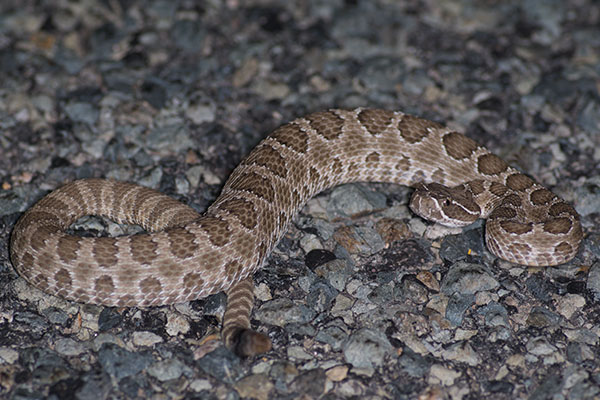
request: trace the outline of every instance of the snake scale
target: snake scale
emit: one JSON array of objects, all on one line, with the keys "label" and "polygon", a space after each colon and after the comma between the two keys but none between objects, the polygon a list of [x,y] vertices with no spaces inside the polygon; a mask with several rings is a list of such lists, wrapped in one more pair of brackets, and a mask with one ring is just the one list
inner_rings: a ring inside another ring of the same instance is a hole
[{"label": "snake scale", "polygon": [[[225,314],[223,336],[226,344],[242,355],[254,354],[270,349],[269,339],[248,329],[253,299],[251,275],[258,269],[285,232],[290,222],[307,200],[320,191],[339,184],[360,181],[390,182],[416,187],[410,207],[422,217],[453,226],[463,226],[481,217],[486,219],[486,242],[489,249],[500,258],[519,264],[538,266],[562,264],[575,257],[582,239],[582,230],[577,212],[570,205],[469,138],[437,123],[399,112],[360,108],[353,110],[331,110],[310,114],[280,127],[262,141],[232,173],[215,202],[201,215],[189,207],[159,192],[133,184],[101,179],[88,179],[71,182],[47,195],[25,213],[16,224],[11,237],[11,259],[19,274],[41,290],[75,301],[113,306],[149,306],[189,301],[222,291],[228,291],[228,308]],[[77,237],[65,233],[70,224],[85,215],[101,215],[117,221],[141,225],[148,233],[112,238]]]}]

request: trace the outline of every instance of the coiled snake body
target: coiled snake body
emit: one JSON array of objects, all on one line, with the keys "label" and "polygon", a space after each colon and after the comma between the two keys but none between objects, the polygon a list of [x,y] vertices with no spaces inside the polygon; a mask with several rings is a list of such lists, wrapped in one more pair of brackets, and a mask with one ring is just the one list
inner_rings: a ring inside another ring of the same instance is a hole
[{"label": "coiled snake body", "polygon": [[[269,340],[249,330],[249,316],[253,301],[251,276],[262,264],[285,231],[291,220],[309,198],[326,188],[343,183],[359,181],[391,182],[416,187],[411,206],[421,216],[450,225],[462,226],[480,217],[486,218],[486,243],[492,252],[503,259],[524,265],[554,265],[566,262],[576,255],[582,236],[579,216],[571,206],[470,139],[439,124],[398,112],[368,109],[318,111],[279,128],[261,142],[233,172],[215,201],[202,216],[189,207],[156,191],[132,184],[108,180],[90,179],[72,182],[48,194],[24,214],[16,224],[11,239],[11,260],[21,276],[40,289],[74,301],[115,306],[148,306],[189,301],[227,290],[229,304],[224,320],[224,340],[240,354],[253,354],[269,349]],[[64,232],[68,226],[83,215],[102,215],[119,222],[139,224],[150,233],[113,238],[75,237]]]}]

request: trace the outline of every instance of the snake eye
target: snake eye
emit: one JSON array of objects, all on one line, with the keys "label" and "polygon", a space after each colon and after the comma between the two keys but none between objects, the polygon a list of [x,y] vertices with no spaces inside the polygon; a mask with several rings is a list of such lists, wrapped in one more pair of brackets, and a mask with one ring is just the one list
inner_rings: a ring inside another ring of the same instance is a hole
[{"label": "snake eye", "polygon": [[444,206],[450,206],[451,204],[451,203],[450,199],[445,199],[443,203]]}]

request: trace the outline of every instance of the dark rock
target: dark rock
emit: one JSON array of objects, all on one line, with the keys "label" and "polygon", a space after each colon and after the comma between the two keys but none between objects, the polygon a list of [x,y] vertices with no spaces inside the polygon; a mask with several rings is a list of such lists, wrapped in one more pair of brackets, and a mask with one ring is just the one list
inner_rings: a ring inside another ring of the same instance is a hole
[{"label": "dark rock", "polygon": [[338,291],[326,282],[322,280],[317,280],[311,285],[309,293],[306,299],[308,306],[313,310],[317,312],[322,312],[328,310],[338,293]]},{"label": "dark rock", "polygon": [[294,379],[290,386],[291,392],[302,394],[304,396],[308,396],[312,398],[319,398],[324,393],[326,381],[327,380],[324,370],[317,368],[302,373]]},{"label": "dark rock", "polygon": [[220,347],[196,361],[196,365],[207,374],[223,382],[232,383],[236,381],[242,372],[240,369],[240,359],[230,351],[223,347]]},{"label": "dark rock", "polygon": [[98,351],[98,360],[106,372],[112,377],[118,381],[126,377],[132,376],[137,374],[149,366],[153,360],[152,356],[146,352],[141,352],[137,353],[131,352],[111,343],[104,343]]},{"label": "dark rock", "polygon": [[313,269],[328,262],[336,259],[335,255],[330,251],[322,249],[316,249],[310,251],[305,257],[305,262],[308,268]]},{"label": "dark rock", "polygon": [[111,307],[105,307],[101,312],[99,316],[98,323],[98,328],[100,332],[107,331],[122,323],[122,316],[115,308]]},{"label": "dark rock", "polygon": [[393,348],[387,339],[385,335],[379,332],[365,328],[363,328],[351,334],[343,347],[345,360],[357,368],[374,368],[382,365],[385,356],[391,352]]},{"label": "dark rock", "polygon": [[551,294],[556,292],[556,287],[552,283],[545,279],[539,274],[535,274],[526,279],[525,283],[530,293],[536,298],[543,302],[547,302],[551,301]]},{"label": "dark rock", "polygon": [[442,280],[441,285],[441,291],[447,295],[451,295],[455,293],[466,294],[474,294],[480,291],[490,290],[499,286],[498,282],[494,277],[484,266],[477,264],[471,264],[463,262],[459,262],[452,266]]},{"label": "dark rock", "polygon": [[414,378],[425,377],[429,372],[432,362],[425,357],[424,357],[407,347],[404,347],[402,354],[399,358],[398,362],[402,369],[410,376]]},{"label": "dark rock", "polygon": [[455,293],[450,296],[446,310],[445,316],[452,324],[456,326],[460,326],[465,312],[474,304],[475,298],[474,294],[465,294]]}]

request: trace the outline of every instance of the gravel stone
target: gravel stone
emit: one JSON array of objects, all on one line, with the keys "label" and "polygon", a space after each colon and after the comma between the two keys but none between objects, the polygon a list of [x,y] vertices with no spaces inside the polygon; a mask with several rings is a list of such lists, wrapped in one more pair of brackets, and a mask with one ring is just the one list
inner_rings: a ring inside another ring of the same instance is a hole
[{"label": "gravel stone", "polygon": [[[316,249],[308,251],[306,255],[305,260],[306,265],[312,270],[318,267],[331,261],[335,260],[335,256],[332,252],[322,249]],[[306,251],[304,247],[302,248]]]},{"label": "gravel stone", "polygon": [[326,375],[325,371],[319,368],[318,368],[303,372],[294,379],[290,386],[291,391],[312,398],[319,398],[324,394],[326,387]]},{"label": "gravel stone", "polygon": [[151,332],[143,331],[133,332],[132,340],[133,344],[137,346],[152,346],[163,341],[161,337]]},{"label": "gravel stone", "polygon": [[316,312],[303,305],[297,305],[289,299],[285,298],[281,298],[279,299],[275,299],[265,303],[255,314],[256,319],[264,323],[273,325],[282,326],[291,323],[306,323],[312,320]]},{"label": "gravel stone", "polygon": [[460,342],[452,345],[442,352],[442,357],[447,360],[459,361],[467,364],[471,366],[475,366],[481,363],[481,358],[473,348],[466,342]]},{"label": "gravel stone", "polygon": [[[600,200],[600,192],[597,190],[600,185],[600,177],[596,175],[590,177],[585,185],[576,190],[576,197],[579,199],[576,210],[583,215],[588,215],[597,213],[597,205]],[[598,245],[594,246],[594,240],[591,243],[592,250],[596,250],[594,254],[598,254]]]},{"label": "gravel stone", "polygon": [[495,327],[499,326],[503,326],[507,327],[510,326],[508,312],[505,307],[500,304],[496,302],[492,302],[484,307],[482,307],[477,311],[485,315],[485,322],[487,326]]},{"label": "gravel stone", "polygon": [[258,374],[256,375],[250,375],[245,377],[236,383],[235,387],[238,393],[241,397],[262,400],[267,400],[271,398],[270,394],[273,389],[273,385],[266,375],[262,374]]},{"label": "gravel stone", "polygon": [[97,108],[88,103],[76,102],[65,105],[64,109],[69,118],[75,122],[79,122],[87,124],[91,126],[95,123],[99,116],[99,112]]},{"label": "gravel stone", "polygon": [[449,297],[448,303],[446,307],[446,311],[445,316],[452,324],[456,326],[460,326],[462,322],[465,313],[467,309],[469,309],[474,302],[474,295],[468,294],[463,295],[458,293],[454,293],[453,295]]},{"label": "gravel stone", "polygon": [[429,384],[440,384],[444,386],[451,386],[455,381],[455,380],[461,376],[460,372],[450,369],[439,364],[435,364],[431,366],[429,378]]},{"label": "gravel stone", "polygon": [[235,382],[241,372],[240,369],[240,360],[234,354],[222,347],[220,347],[197,361],[196,365],[205,373],[221,381],[231,383]]},{"label": "gravel stone", "polygon": [[352,275],[352,270],[344,261],[336,259],[316,268],[315,271],[316,274],[325,278],[330,285],[338,291],[343,291],[348,281]]},{"label": "gravel stone", "polygon": [[351,335],[343,347],[344,356],[346,361],[356,368],[367,368],[369,369],[381,366],[383,363],[385,355],[390,353],[393,348],[386,337],[379,332],[364,328]]},{"label": "gravel stone", "polygon": [[160,381],[166,381],[170,380],[177,379],[183,374],[189,375],[192,371],[186,365],[179,361],[175,359],[166,360],[160,361],[149,366],[146,370],[148,374],[156,378]]},{"label": "gravel stone", "polygon": [[311,359],[312,358],[310,354],[303,348],[300,346],[292,346],[287,348],[287,356],[291,359],[301,361],[306,361]]},{"label": "gravel stone", "polygon": [[537,328],[558,327],[560,320],[560,316],[543,307],[537,306],[533,307],[527,319],[527,323],[532,326]]},{"label": "gravel stone", "polygon": [[410,376],[415,378],[424,377],[429,373],[430,368],[432,364],[430,360],[415,352],[408,347],[406,347],[403,352],[399,359],[399,364],[406,373]]},{"label": "gravel stone", "polygon": [[69,320],[69,315],[65,311],[60,309],[56,307],[49,307],[41,311],[51,324],[60,325],[65,327]]},{"label": "gravel stone", "polygon": [[[111,380],[109,375],[102,371],[91,371],[83,375],[82,379],[83,383],[75,392],[75,397],[79,400],[86,400],[103,399],[107,398],[109,393],[112,388]],[[67,387],[65,395],[69,397],[73,390],[73,387]]]},{"label": "gravel stone", "polygon": [[114,344],[106,343],[100,347],[98,354],[98,360],[106,372],[117,381],[137,374],[148,367],[152,361],[152,356],[147,353],[134,353],[124,349]]},{"label": "gravel stone", "polygon": [[579,115],[577,122],[580,127],[590,132],[598,132],[600,129],[600,105],[598,102],[590,101],[583,109]]},{"label": "gravel stone", "polygon": [[573,315],[576,312],[584,307],[586,303],[585,298],[582,296],[574,294],[565,294],[564,297],[561,297],[557,306],[557,310],[561,315],[567,319],[570,319]]},{"label": "gravel stone", "polygon": [[591,266],[588,276],[586,285],[588,290],[590,290],[593,296],[595,301],[600,301],[600,262],[596,262]]},{"label": "gravel stone", "polygon": [[67,338],[63,338],[56,342],[55,347],[56,352],[63,355],[68,356],[77,356],[81,354],[86,351],[86,346],[83,344],[74,340]]},{"label": "gravel stone", "polygon": [[541,301],[544,302],[549,302],[551,299],[550,293],[554,293],[555,289],[551,283],[547,281],[542,279],[539,275],[531,275],[525,282],[528,290],[532,293],[531,294]]},{"label": "gravel stone", "polygon": [[562,387],[562,381],[559,376],[553,375],[548,375],[543,378],[539,385],[532,393],[530,397],[531,400],[540,400],[550,398],[556,393],[560,391]]},{"label": "gravel stone", "polygon": [[121,324],[122,320],[122,315],[114,308],[104,308],[100,313],[98,320],[98,329],[102,332],[107,331]]},{"label": "gravel stone", "polygon": [[306,299],[307,303],[309,307],[317,312],[321,312],[326,310],[330,308],[332,304],[338,293],[338,291],[326,282],[321,280],[316,280],[311,286],[310,291]]},{"label": "gravel stone", "polygon": [[36,314],[31,312],[23,312],[15,315],[14,318],[14,322],[22,324],[30,327],[34,332],[39,333],[46,331],[49,327],[47,321],[43,318]]},{"label": "gravel stone", "polygon": [[348,328],[344,325],[340,323],[341,326],[338,325],[328,326],[318,332],[315,339],[321,342],[329,344],[331,346],[332,350],[337,351],[341,349],[342,345],[346,340],[348,336],[347,331]]},{"label": "gravel stone", "polygon": [[0,349],[0,360],[4,363],[12,364],[17,361],[19,357],[19,353],[15,350],[10,348],[2,347]]},{"label": "gravel stone", "polygon": [[458,235],[451,235],[447,236],[443,239],[441,244],[440,255],[443,259],[454,263],[465,259],[466,255],[473,253],[476,255],[481,255],[486,252],[483,240],[483,229],[479,228],[471,229]]},{"label": "gravel stone", "polygon": [[556,347],[550,344],[545,337],[535,337],[530,340],[527,344],[527,351],[532,354],[539,356],[552,354],[556,349]]},{"label": "gravel stone", "polygon": [[191,380],[190,386],[193,391],[198,392],[206,391],[210,391],[213,387],[208,379],[196,379],[192,381]]},{"label": "gravel stone", "polygon": [[359,185],[344,185],[335,188],[332,192],[327,207],[327,211],[330,220],[342,217],[351,217],[372,212],[376,210],[384,208],[386,201],[385,196],[378,192],[370,191]]},{"label": "gravel stone", "polygon": [[498,282],[482,265],[459,262],[452,266],[444,278],[441,283],[441,291],[447,295],[451,295],[455,293],[466,294],[473,294],[481,291],[494,289],[499,286]]}]

